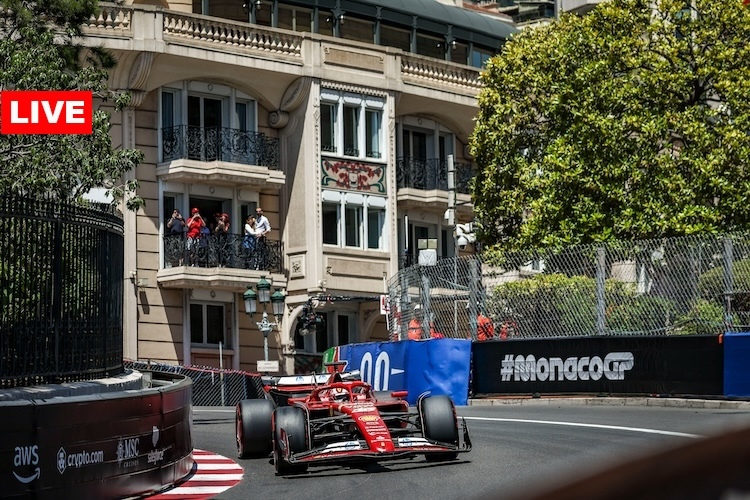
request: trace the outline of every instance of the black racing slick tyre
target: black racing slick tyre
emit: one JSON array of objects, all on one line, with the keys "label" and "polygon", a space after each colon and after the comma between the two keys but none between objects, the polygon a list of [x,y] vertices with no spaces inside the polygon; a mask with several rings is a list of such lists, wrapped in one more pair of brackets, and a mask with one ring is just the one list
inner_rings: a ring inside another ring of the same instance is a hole
[{"label": "black racing slick tyre", "polygon": [[239,458],[247,458],[253,456],[267,456],[273,449],[272,419],[274,408],[273,402],[265,399],[247,399],[239,402],[236,407],[236,435],[237,449]]},{"label": "black racing slick tyre", "polygon": [[306,415],[303,409],[295,407],[278,407],[274,413],[273,425],[274,439],[274,462],[276,474],[280,475],[304,472],[308,469],[307,464],[291,464],[284,460],[282,451],[283,441],[281,431],[283,428],[288,437],[290,452],[297,453],[308,449],[307,436],[308,436],[307,421]]},{"label": "black racing slick tyre", "polygon": [[[426,397],[420,400],[420,411],[422,422],[424,437],[428,439],[443,443],[458,445],[458,427],[456,419],[454,404],[448,396],[441,395]],[[452,460],[457,457],[457,453],[441,453],[437,454],[426,454],[427,461],[437,461]]]}]

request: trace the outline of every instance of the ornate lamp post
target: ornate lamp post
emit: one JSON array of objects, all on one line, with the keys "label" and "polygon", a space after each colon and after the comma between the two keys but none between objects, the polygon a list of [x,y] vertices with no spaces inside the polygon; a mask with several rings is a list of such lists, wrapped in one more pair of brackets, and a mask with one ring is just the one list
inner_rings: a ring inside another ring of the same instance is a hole
[{"label": "ornate lamp post", "polygon": [[[271,292],[271,283],[265,279],[265,275],[261,277],[256,285],[257,293],[252,289],[252,285],[248,285],[246,292],[244,292],[243,297],[245,304],[245,311],[252,319],[257,310],[257,302],[261,303],[263,310],[262,318],[260,322],[255,322],[258,328],[264,336],[264,361],[269,361],[268,356],[268,334],[272,331],[274,327],[278,327],[283,317],[285,297],[284,293],[278,287],[272,295]],[[273,312],[276,322],[270,322],[266,307],[269,302],[271,303]]]}]

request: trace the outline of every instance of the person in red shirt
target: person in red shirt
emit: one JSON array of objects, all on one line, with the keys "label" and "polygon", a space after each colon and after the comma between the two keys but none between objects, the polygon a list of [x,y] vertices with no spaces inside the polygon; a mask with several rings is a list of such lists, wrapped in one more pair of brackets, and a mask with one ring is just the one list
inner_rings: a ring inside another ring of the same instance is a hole
[{"label": "person in red shirt", "polygon": [[187,248],[190,253],[190,257],[191,265],[195,265],[196,261],[195,251],[197,242],[201,235],[201,231],[205,225],[205,221],[201,216],[198,208],[193,208],[191,211],[191,216],[186,223],[187,229]]},{"label": "person in red shirt", "polygon": [[433,321],[430,321],[430,337],[433,338],[445,338],[445,335],[438,331]]},{"label": "person in red shirt", "polygon": [[477,318],[477,341],[483,341],[493,339],[495,336],[494,326],[491,319],[480,312]]},{"label": "person in red shirt", "polygon": [[418,318],[415,317],[410,320],[408,324],[407,336],[409,340],[418,340],[422,338],[422,326]]}]

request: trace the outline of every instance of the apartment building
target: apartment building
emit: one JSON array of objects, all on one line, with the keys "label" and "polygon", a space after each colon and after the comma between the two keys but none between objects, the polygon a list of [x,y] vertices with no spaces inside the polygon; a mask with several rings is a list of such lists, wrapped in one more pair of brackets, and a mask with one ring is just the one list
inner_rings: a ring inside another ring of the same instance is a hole
[{"label": "apartment building", "polygon": [[[473,215],[467,186],[475,171],[466,147],[476,111],[480,67],[516,31],[508,19],[429,0],[342,0],[152,1],[102,5],[101,15],[86,27],[87,43],[107,47],[120,61],[111,76],[110,88],[131,91],[131,106],[113,116],[113,144],[144,150],[145,160],[132,174],[147,205],[136,213],[126,213],[125,354],[128,358],[255,371],[265,356],[260,313],[246,315],[243,294],[264,280],[285,299],[277,320],[267,309],[275,326],[268,336],[268,360],[279,360],[281,373],[301,373],[319,366],[322,353],[330,346],[388,339],[388,329],[378,299],[400,266],[413,264],[421,243],[429,240],[440,258],[456,255],[452,229],[443,217],[448,207],[447,156],[455,158],[457,201],[456,222],[469,222]],[[197,208],[211,232],[195,238],[168,223],[176,208],[186,221]],[[247,240],[243,225],[261,207],[272,228],[263,240]],[[223,215],[230,227],[225,233],[214,228]]]}]

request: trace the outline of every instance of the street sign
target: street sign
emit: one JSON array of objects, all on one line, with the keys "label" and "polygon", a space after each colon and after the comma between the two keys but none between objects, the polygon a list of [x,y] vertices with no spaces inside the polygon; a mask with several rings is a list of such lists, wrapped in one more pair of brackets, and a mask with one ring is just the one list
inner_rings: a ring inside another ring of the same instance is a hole
[{"label": "street sign", "polygon": [[390,311],[389,299],[389,295],[380,295],[380,314],[383,315],[388,315]]},{"label": "street sign", "polygon": [[268,361],[259,360],[257,363],[257,372],[279,372],[279,364],[278,360]]}]

